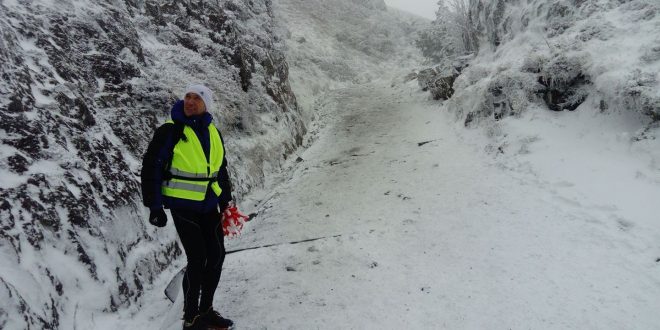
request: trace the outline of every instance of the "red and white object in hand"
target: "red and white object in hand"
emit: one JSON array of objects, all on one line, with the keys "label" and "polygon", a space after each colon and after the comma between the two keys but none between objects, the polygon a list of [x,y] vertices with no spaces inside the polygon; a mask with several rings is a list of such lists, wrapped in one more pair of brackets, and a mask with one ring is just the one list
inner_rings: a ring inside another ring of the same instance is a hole
[{"label": "red and white object in hand", "polygon": [[225,210],[222,214],[222,228],[224,236],[233,237],[239,235],[242,229],[245,222],[249,220],[249,217],[241,213],[233,201],[229,203],[229,204]]}]

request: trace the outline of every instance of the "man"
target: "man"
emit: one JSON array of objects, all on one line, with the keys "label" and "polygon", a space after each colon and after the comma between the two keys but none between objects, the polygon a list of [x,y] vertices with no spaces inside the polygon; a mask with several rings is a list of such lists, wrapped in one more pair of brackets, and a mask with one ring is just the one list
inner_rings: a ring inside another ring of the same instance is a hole
[{"label": "man", "polygon": [[171,119],[157,129],[144,157],[142,172],[142,189],[144,205],[150,208],[149,223],[162,228],[168,221],[163,208],[169,208],[188,262],[183,280],[184,302],[184,329],[227,329],[233,325],[232,321],[223,317],[213,309],[213,296],[218,285],[225,255],[224,240],[221,225],[221,214],[233,199],[221,135],[212,122],[212,116],[208,111],[213,105],[212,91],[204,85],[192,85],[187,88],[183,100],[176,101],[171,111]]}]

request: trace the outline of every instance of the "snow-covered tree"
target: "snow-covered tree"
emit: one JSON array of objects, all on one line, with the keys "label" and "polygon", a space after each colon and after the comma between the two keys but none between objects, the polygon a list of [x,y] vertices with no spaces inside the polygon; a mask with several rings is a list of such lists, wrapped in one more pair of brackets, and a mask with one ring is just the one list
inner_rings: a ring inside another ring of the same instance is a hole
[{"label": "snow-covered tree", "polygon": [[473,3],[468,0],[440,0],[438,3],[438,9],[436,12],[436,19],[432,22],[430,27],[420,33],[416,41],[417,46],[422,50],[423,55],[436,62],[475,52],[478,48],[478,37],[476,29],[470,15],[470,9]]}]

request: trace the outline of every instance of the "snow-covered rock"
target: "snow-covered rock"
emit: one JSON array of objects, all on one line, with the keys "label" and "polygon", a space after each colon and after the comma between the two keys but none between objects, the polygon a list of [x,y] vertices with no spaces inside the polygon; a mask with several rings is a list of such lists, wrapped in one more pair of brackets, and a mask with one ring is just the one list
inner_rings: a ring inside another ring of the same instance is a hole
[{"label": "snow-covered rock", "polygon": [[604,112],[632,112],[646,117],[639,126],[658,120],[660,111],[660,59],[658,55],[660,47],[660,5],[657,1],[641,0],[624,1],[612,0],[593,0],[571,1],[562,0],[540,1],[499,0],[495,1],[470,0],[466,8],[469,26],[463,27],[463,32],[476,34],[480,41],[477,54],[451,87],[456,91],[448,104],[458,115],[459,120],[469,123],[475,120],[496,120],[508,115],[520,114],[530,105],[542,105],[552,110],[578,110],[582,107],[597,108]]},{"label": "snow-covered rock", "polygon": [[74,328],[76,318],[90,311],[114,311],[135,303],[161,270],[181,254],[171,231],[156,231],[146,225],[138,187],[141,158],[155,128],[168,119],[170,106],[189,82],[203,82],[215,90],[217,108],[211,110],[217,126],[223,131],[237,196],[263,183],[265,170],[275,169],[301,142],[306,129],[295,97],[288,82],[288,66],[283,55],[281,38],[274,32],[271,0],[239,1],[88,1],[66,0],[62,1],[3,1],[0,5],[0,97],[0,228],[0,329],[43,328]]}]

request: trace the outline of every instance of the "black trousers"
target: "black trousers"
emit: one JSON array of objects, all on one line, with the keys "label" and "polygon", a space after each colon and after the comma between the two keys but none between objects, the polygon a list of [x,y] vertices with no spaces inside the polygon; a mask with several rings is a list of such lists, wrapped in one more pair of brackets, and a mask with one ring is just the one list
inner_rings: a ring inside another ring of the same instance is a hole
[{"label": "black trousers", "polygon": [[216,210],[209,213],[199,213],[172,209],[171,211],[175,226],[187,257],[187,267],[183,280],[184,302],[184,318],[189,321],[200,312],[205,312],[211,308],[213,303],[213,297],[219,282],[225,256],[224,237],[222,232],[220,215]]}]

